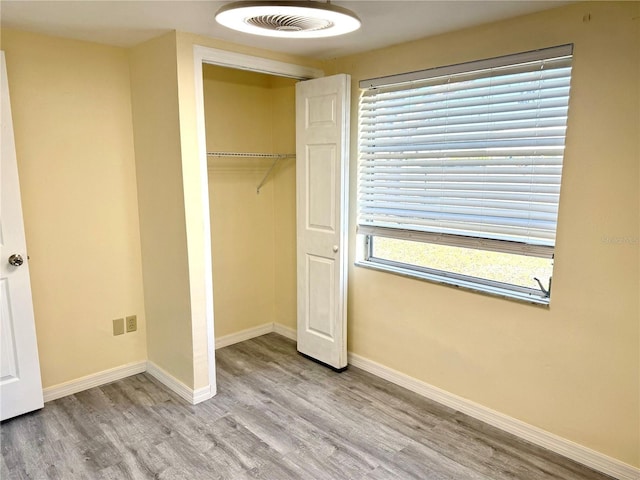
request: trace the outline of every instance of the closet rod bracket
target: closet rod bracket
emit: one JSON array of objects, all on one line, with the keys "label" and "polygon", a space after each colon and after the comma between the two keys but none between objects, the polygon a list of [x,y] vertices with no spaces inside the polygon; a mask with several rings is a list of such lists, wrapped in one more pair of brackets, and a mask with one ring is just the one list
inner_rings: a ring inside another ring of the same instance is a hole
[{"label": "closet rod bracket", "polygon": [[280,159],[289,158],[295,157],[295,155],[289,154],[283,154],[277,156],[265,174],[262,180],[257,187],[256,191],[259,195],[261,187],[265,184],[265,183],[271,173]]},{"label": "closet rod bracket", "polygon": [[262,180],[257,187],[257,194],[259,194],[261,188],[264,184],[279,160],[287,158],[294,158],[296,154],[282,154],[260,153],[232,152],[224,151],[218,151],[214,152],[207,152],[207,156],[222,157],[238,157],[261,158],[273,158],[274,160]]}]

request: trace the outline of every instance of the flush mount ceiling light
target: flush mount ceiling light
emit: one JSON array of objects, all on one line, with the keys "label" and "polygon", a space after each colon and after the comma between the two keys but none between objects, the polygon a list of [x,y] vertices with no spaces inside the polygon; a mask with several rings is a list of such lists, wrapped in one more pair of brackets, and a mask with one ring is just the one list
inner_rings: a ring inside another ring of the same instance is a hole
[{"label": "flush mount ceiling light", "polygon": [[361,23],[357,16],[350,10],[327,3],[323,3],[315,1],[240,1],[225,5],[218,11],[215,17],[216,21],[226,27],[246,33],[265,36],[289,38],[315,38],[342,35],[356,30],[360,27]]}]

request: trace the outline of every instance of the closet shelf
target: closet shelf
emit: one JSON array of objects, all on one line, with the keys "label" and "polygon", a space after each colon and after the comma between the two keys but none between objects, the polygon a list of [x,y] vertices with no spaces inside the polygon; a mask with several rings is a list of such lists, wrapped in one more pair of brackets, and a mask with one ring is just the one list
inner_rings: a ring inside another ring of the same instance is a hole
[{"label": "closet shelf", "polygon": [[285,153],[263,153],[241,152],[235,152],[216,151],[212,152],[207,152],[207,156],[226,157],[240,157],[263,158],[279,159],[295,157],[295,154]]},{"label": "closet shelf", "polygon": [[259,194],[261,188],[264,184],[279,160],[286,158],[291,158],[295,157],[295,154],[266,153],[229,152],[224,152],[221,151],[217,152],[207,152],[207,156],[224,157],[234,157],[257,158],[266,158],[275,159],[265,174],[262,180],[257,187],[257,194]]}]

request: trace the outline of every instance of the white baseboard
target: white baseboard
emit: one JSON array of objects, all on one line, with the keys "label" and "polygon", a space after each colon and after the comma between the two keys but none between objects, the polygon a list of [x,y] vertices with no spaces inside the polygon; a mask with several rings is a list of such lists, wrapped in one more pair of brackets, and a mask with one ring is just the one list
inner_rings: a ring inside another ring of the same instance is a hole
[{"label": "white baseboard", "polygon": [[[54,400],[131,376],[146,371],[168,388],[193,405],[206,400],[215,395],[209,386],[195,390],[190,388],[151,361],[141,361],[113,368],[43,389],[44,403]],[[237,343],[275,331],[273,322],[215,339],[215,349]],[[280,326],[285,329],[288,327]]]},{"label": "white baseboard", "polygon": [[216,393],[211,391],[210,386],[203,387],[195,390],[189,387],[151,361],[147,361],[147,372],[157,380],[186,401],[193,405],[202,402],[211,398]]},{"label": "white baseboard", "polygon": [[274,323],[266,323],[255,327],[247,329],[231,334],[216,338],[215,341],[215,349],[221,348],[254,338],[274,331]]},{"label": "white baseboard", "polygon": [[577,462],[621,480],[640,480],[640,469],[531,425],[458,396],[353,353],[348,353],[350,364],[432,400],[468,415],[532,443],[564,456]]},{"label": "white baseboard", "polygon": [[146,371],[147,365],[147,361],[141,361],[124,365],[99,372],[43,389],[43,393],[44,401],[47,402],[115,381]]},{"label": "white baseboard", "polygon": [[270,333],[274,332],[291,339],[296,340],[296,330],[278,323],[266,323],[255,327],[247,329],[231,334],[216,338],[215,343],[215,348],[218,349],[238,343]]},{"label": "white baseboard", "polygon": [[194,405],[210,398],[215,394],[209,386],[194,390],[190,388],[156,365],[153,362],[141,361],[120,366],[43,389],[44,402],[48,402],[92,388],[116,381],[140,373],[147,372],[171,390],[190,403]]},{"label": "white baseboard", "polygon": [[297,340],[297,330],[278,323],[274,323],[273,328],[273,332],[274,332],[292,340]]}]

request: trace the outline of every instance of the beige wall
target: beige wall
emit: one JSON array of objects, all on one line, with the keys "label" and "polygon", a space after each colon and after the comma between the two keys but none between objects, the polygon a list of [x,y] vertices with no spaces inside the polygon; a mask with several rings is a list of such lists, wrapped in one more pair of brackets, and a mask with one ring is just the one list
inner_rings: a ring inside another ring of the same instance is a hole
[{"label": "beige wall", "polygon": [[[256,188],[270,164],[269,160],[252,158],[210,157],[208,161],[213,269],[215,336],[219,337],[274,321],[274,288],[273,181],[268,181],[257,195]],[[204,71],[205,113],[208,151],[255,152],[272,152],[271,97],[269,76],[245,71],[206,65]]]},{"label": "beige wall", "polygon": [[[227,157],[220,158],[210,157],[208,161],[213,269],[215,332],[217,338],[268,323],[295,323],[295,282],[291,288],[291,276],[295,280],[295,197],[293,201],[293,218],[286,214],[291,210],[282,201],[284,195],[295,188],[295,177],[288,175],[295,160],[281,160],[278,167],[272,172],[258,194],[256,189],[274,160],[268,159]],[[255,152],[273,153],[294,152],[295,120],[290,114],[295,106],[295,81],[252,72],[209,65],[204,65],[205,114],[208,151]],[[292,248],[287,233],[292,230],[294,234]],[[289,250],[293,250],[294,263],[288,262]],[[293,317],[287,308],[293,300]]]},{"label": "beige wall", "polygon": [[179,120],[175,33],[170,33],[144,43],[130,50],[131,84],[140,225],[145,304],[147,308],[148,327],[147,338],[149,360],[189,387],[194,385],[192,322],[186,230]]},{"label": "beige wall", "polygon": [[[549,309],[541,308],[352,266],[349,283],[349,350],[389,367],[630,464],[640,466],[639,239],[640,79],[640,2],[579,4],[332,61],[333,70],[353,75],[351,232],[355,229],[358,83],[361,79],[440,66],[573,42],[575,47],[567,141],[560,206],[552,301]],[[624,238],[630,241],[611,242],[606,239]],[[351,237],[352,265],[355,238]],[[590,13],[591,21],[583,22],[583,16]]]},{"label": "beige wall", "polygon": [[[294,157],[279,161],[274,177],[275,264],[275,322],[295,330],[297,315],[297,300],[296,273],[297,269],[296,240],[296,161]],[[290,80],[281,78],[272,79],[273,105],[274,151],[287,153],[296,151],[295,136],[295,87]]]},{"label": "beige wall", "polygon": [[[30,257],[30,268],[43,386],[49,387],[87,375],[133,362],[146,360],[146,334],[142,282],[128,62],[125,49],[2,29],[2,47],[6,54],[27,243]],[[112,336],[112,319],[133,314],[138,316],[138,332]]]}]

